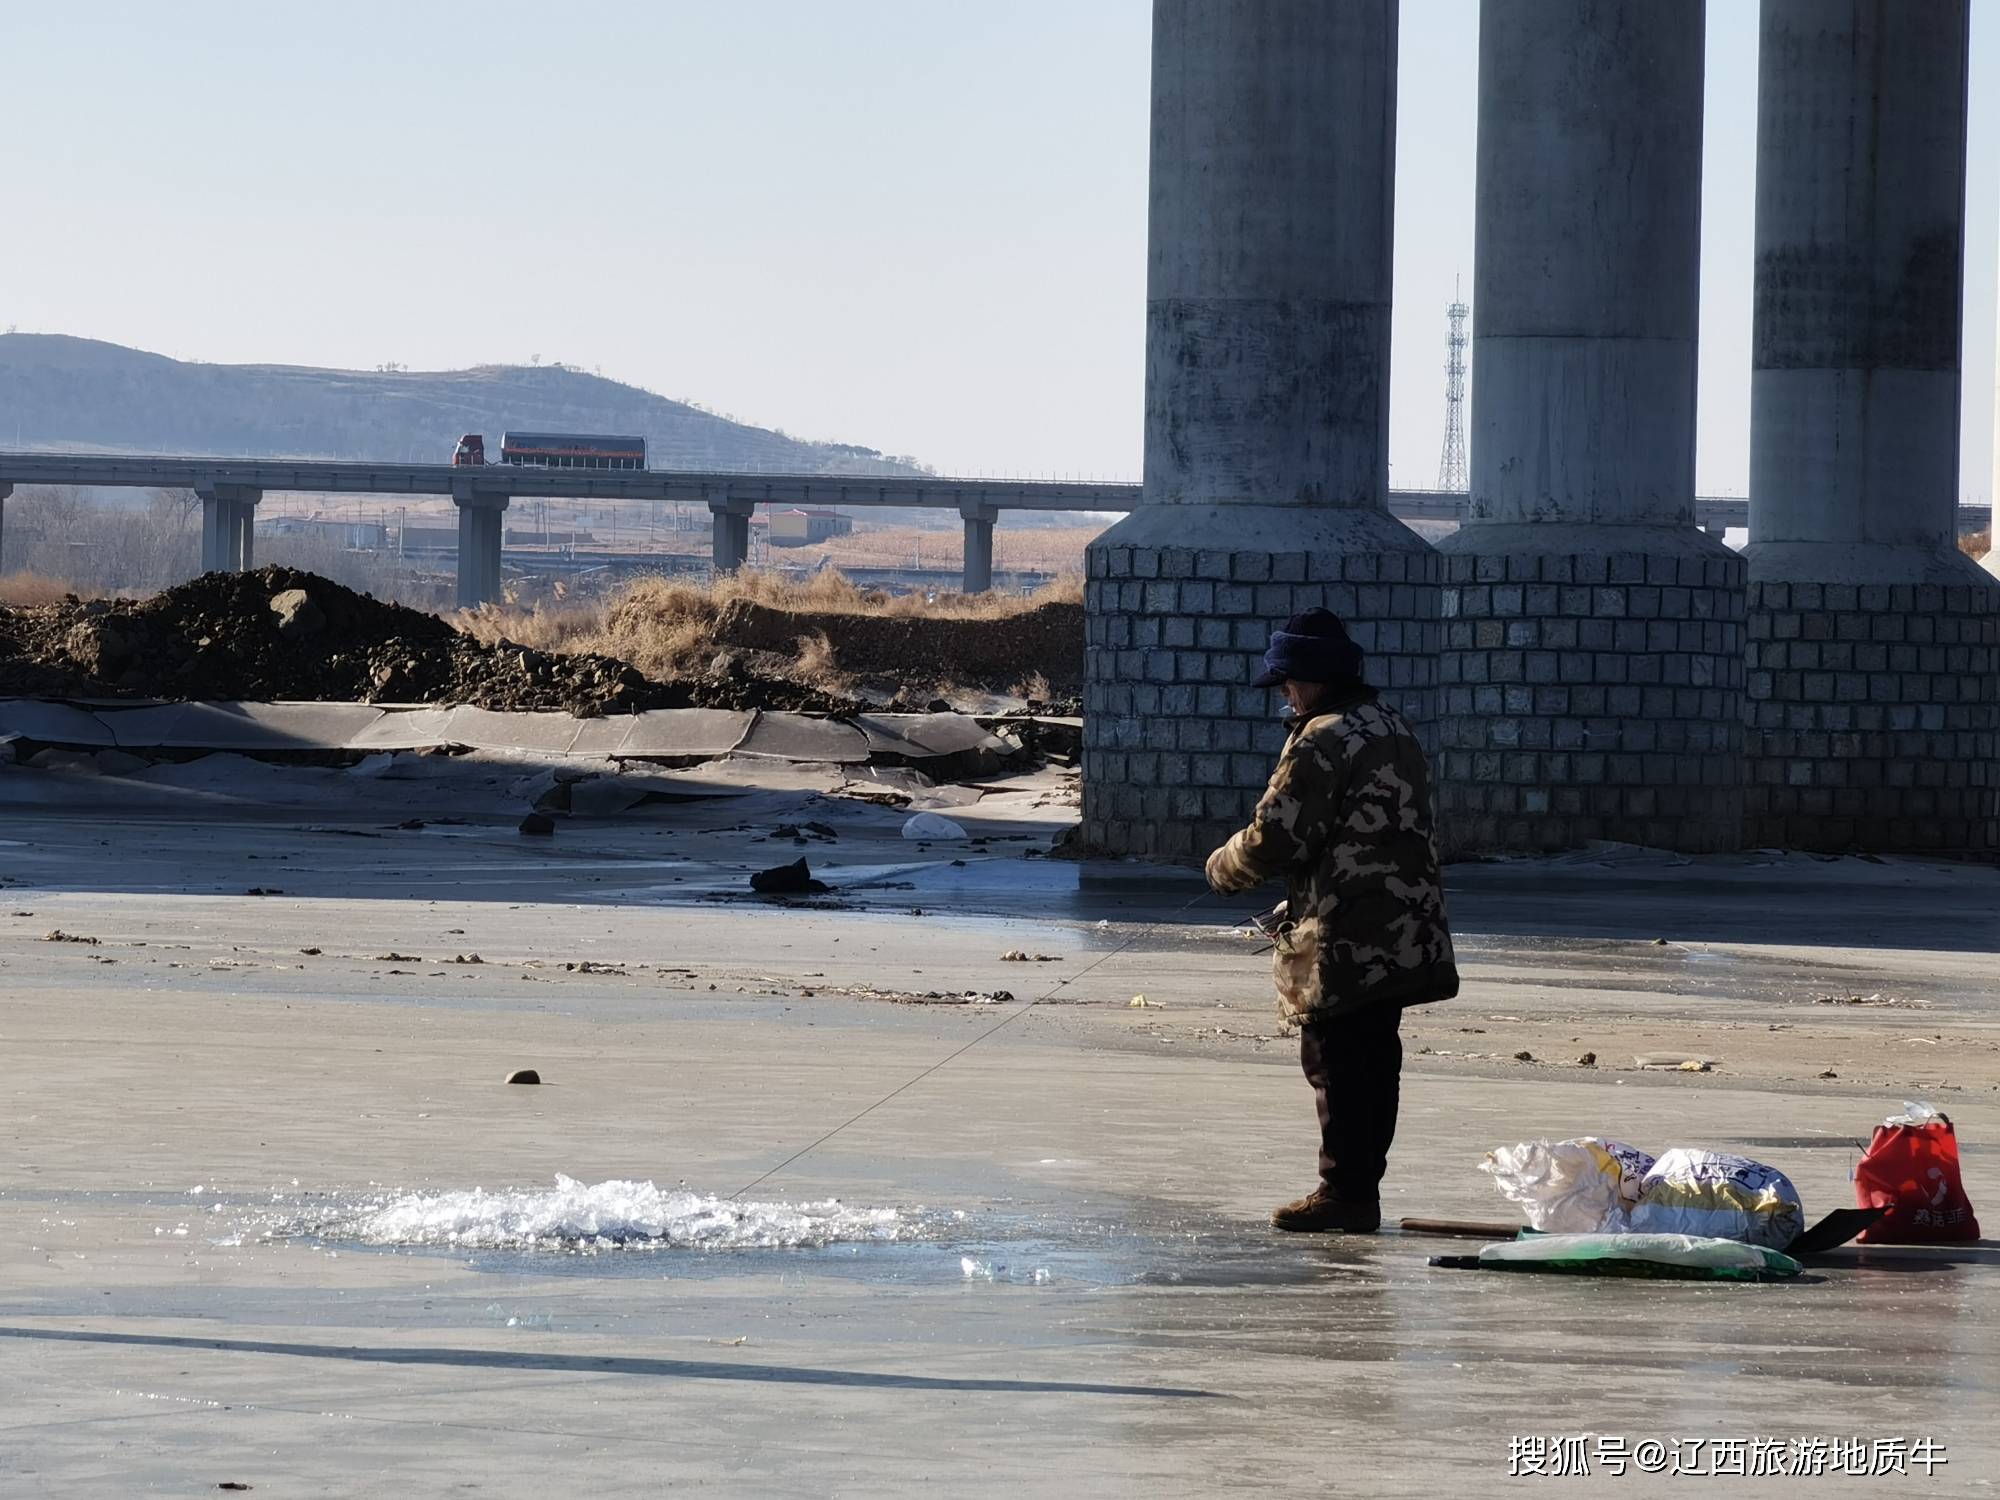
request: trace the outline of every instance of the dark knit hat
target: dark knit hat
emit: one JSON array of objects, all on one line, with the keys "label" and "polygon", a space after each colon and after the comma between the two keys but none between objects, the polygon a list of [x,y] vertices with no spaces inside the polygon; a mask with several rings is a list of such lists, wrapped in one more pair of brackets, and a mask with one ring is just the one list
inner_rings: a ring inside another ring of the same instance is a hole
[{"label": "dark knit hat", "polygon": [[1340,618],[1324,608],[1313,608],[1291,617],[1272,637],[1263,659],[1264,669],[1251,685],[1257,687],[1273,687],[1288,679],[1321,684],[1361,679],[1365,653],[1348,635]]}]

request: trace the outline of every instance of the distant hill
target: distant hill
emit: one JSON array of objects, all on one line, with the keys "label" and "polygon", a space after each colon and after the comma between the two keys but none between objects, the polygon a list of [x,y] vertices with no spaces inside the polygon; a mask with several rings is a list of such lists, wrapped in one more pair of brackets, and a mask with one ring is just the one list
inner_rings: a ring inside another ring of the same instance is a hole
[{"label": "distant hill", "polygon": [[508,428],[644,435],[652,467],[807,473],[912,473],[919,467],[860,446],[802,441],[571,368],[495,366],[444,372],[352,371],[289,366],[189,363],[105,342],[58,335],[0,333],[0,446],[243,456],[447,462],[461,433],[484,433],[489,456],[497,457],[499,435]]}]

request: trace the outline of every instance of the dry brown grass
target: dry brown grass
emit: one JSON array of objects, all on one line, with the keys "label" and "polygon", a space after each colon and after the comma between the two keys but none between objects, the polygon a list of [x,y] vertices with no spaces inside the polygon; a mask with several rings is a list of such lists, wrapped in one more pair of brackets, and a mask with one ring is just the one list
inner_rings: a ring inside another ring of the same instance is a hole
[{"label": "dry brown grass", "polygon": [[[862,589],[836,570],[828,569],[797,581],[772,573],[749,569],[711,584],[664,576],[637,580],[603,603],[564,603],[525,610],[486,606],[457,614],[455,625],[489,644],[502,639],[544,651],[591,651],[625,660],[655,679],[668,680],[699,671],[714,654],[714,622],[725,607],[738,599],[794,613],[824,616],[857,615],[913,617],[953,620],[1011,618],[1048,603],[1083,601],[1082,574],[1066,574],[1033,595],[895,595]],[[830,686],[842,680],[836,644],[822,631],[803,636],[794,669],[802,679]]]},{"label": "dry brown grass", "polygon": [[1976,560],[1984,558],[1992,548],[1992,533],[1990,529],[1967,536],[1961,536],[1959,540],[1960,550]]},{"label": "dry brown grass", "polygon": [[[925,568],[956,569],[962,566],[962,534],[956,530],[935,530],[901,527],[864,527],[850,535],[805,548],[773,549],[773,563],[810,566],[823,559],[830,567],[910,567],[920,562]],[[994,531],[994,565],[997,570],[1052,573],[1083,570],[1084,550],[1098,532],[1089,527],[1002,527]]]},{"label": "dry brown grass", "polygon": [[513,643],[549,652],[583,650],[577,643],[602,629],[606,607],[600,603],[559,603],[552,606],[539,604],[530,609],[506,608],[489,604],[470,611],[461,611],[451,618],[455,626],[490,645],[502,639]]},{"label": "dry brown grass", "polygon": [[94,590],[79,587],[69,582],[38,573],[22,571],[0,577],[0,605],[16,607],[32,607],[56,604],[72,593],[84,598],[98,597]]},{"label": "dry brown grass", "polygon": [[823,630],[801,638],[798,643],[795,670],[802,679],[829,692],[843,691],[851,684],[848,676],[839,669],[832,641]]}]

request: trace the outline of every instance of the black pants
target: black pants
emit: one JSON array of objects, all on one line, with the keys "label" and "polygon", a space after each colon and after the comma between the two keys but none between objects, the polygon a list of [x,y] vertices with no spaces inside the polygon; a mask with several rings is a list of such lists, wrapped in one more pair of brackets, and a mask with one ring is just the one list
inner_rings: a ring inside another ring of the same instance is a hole
[{"label": "black pants", "polygon": [[1321,1131],[1319,1170],[1324,1188],[1343,1201],[1376,1202],[1395,1131],[1402,1055],[1399,1033],[1401,1010],[1391,1004],[1304,1025],[1301,1032],[1301,1057],[1304,1074],[1314,1090]]}]

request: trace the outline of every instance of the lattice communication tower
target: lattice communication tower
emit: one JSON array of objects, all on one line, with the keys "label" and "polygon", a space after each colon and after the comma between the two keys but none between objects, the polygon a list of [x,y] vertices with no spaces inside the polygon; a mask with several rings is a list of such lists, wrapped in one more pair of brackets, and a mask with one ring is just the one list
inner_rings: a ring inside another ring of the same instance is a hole
[{"label": "lattice communication tower", "polygon": [[1470,309],[1459,297],[1455,280],[1454,298],[1448,308],[1449,319],[1446,406],[1446,423],[1436,487],[1441,491],[1463,493],[1469,490],[1467,451],[1464,420],[1466,324]]}]

